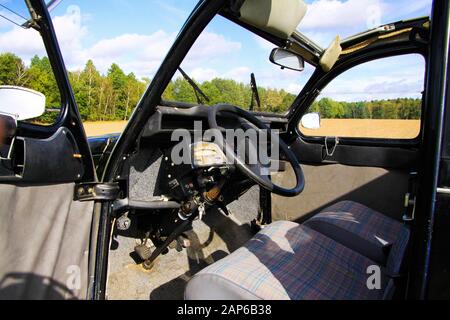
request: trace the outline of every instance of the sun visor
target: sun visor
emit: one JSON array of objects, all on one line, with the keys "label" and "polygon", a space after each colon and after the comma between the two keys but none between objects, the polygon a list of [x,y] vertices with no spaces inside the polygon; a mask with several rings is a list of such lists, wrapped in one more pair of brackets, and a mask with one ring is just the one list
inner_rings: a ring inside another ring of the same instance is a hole
[{"label": "sun visor", "polygon": [[294,32],[306,13],[307,7],[303,0],[246,0],[243,4],[240,10],[240,20],[276,36],[286,39],[290,37]]},{"label": "sun visor", "polygon": [[342,48],[340,44],[340,38],[341,37],[337,36],[330,45],[325,51],[320,60],[320,65],[325,72],[327,72],[331,70],[331,69],[337,61],[342,52]]}]

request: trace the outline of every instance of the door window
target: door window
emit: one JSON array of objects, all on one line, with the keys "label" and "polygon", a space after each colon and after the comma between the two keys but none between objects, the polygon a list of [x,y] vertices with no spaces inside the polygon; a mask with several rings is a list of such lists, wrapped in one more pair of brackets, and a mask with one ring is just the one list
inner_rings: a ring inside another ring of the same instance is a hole
[{"label": "door window", "polygon": [[57,120],[61,110],[61,101],[60,92],[49,60],[47,56],[44,44],[39,32],[27,26],[31,18],[24,1],[5,2],[0,8],[0,104],[6,104],[11,101],[27,101],[34,96],[42,99],[45,103],[45,107],[40,108],[40,104],[24,104],[0,106],[0,111],[14,114],[20,120],[39,125],[51,125]]},{"label": "door window", "polygon": [[[396,56],[371,61],[357,66],[343,73],[329,83],[311,106],[309,112],[315,115],[308,114],[299,125],[301,133],[308,136],[398,139],[414,139],[419,135],[422,106],[422,95],[424,88],[425,60],[420,54],[409,54],[408,55]],[[319,125],[316,120],[319,116]]]}]

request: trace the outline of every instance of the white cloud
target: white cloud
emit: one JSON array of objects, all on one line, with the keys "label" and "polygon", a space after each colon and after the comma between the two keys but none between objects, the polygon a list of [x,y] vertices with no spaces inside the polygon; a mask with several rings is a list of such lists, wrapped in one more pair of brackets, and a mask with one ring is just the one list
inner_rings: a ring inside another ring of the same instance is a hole
[{"label": "white cloud", "polygon": [[219,62],[227,56],[228,54],[236,52],[240,50],[242,46],[241,42],[232,41],[228,40],[222,35],[209,31],[205,30],[196,41],[192,48],[188,54],[185,60],[187,66],[191,68],[196,67],[200,65],[204,65],[205,61],[210,65],[214,62]]},{"label": "white cloud", "polygon": [[[396,69],[392,66],[400,62],[394,58],[390,58],[396,60],[386,61],[379,61],[380,68],[380,73],[372,74],[369,66],[361,65],[358,72],[350,70],[335,79],[321,92],[321,97],[330,97],[336,100],[343,101],[354,101],[410,97],[419,98],[424,88],[424,71],[423,66],[412,64],[409,65],[409,69],[401,70]],[[381,70],[390,70],[390,72],[382,72]],[[409,62],[414,62],[411,58]],[[368,74],[363,74],[365,70]],[[376,61],[371,63],[375,65]]]},{"label": "white cloud", "polygon": [[157,68],[163,59],[171,44],[175,36],[174,34],[168,34],[160,30],[149,35],[135,34],[125,34],[112,38],[101,40],[86,50],[84,62],[88,58],[92,59],[96,65],[104,73],[113,62],[117,63],[127,72],[133,72],[140,76],[150,76]]},{"label": "white cloud", "polygon": [[316,0],[308,5],[308,10],[298,29],[319,44],[326,47],[337,34],[344,38],[377,26],[403,19],[412,18],[429,14],[432,0],[419,0],[415,1],[405,0],[398,0],[389,2],[385,0]]},{"label": "white cloud", "polygon": [[333,85],[323,91],[319,99],[325,97],[329,97],[339,101],[367,101],[381,99],[410,97],[419,98],[423,89],[423,80],[400,77],[388,77],[367,78],[363,77],[358,79],[358,81],[351,81],[345,80],[341,81],[337,80]]},{"label": "white cloud", "polygon": [[299,94],[303,87],[303,85],[296,83],[289,83],[285,90],[290,93],[293,94]]},{"label": "white cloud", "polygon": [[[83,68],[88,59],[92,59],[100,72],[105,73],[112,63],[116,63],[123,68],[126,73],[133,72],[139,77],[146,76],[153,76],[174,41],[176,34],[159,30],[149,34],[127,33],[108,38],[101,39],[89,47],[85,45],[86,39],[90,36],[88,28],[83,24],[88,15],[82,15],[79,6],[71,5],[64,15],[52,17],[58,40],[68,69],[75,70]],[[221,61],[227,54],[241,50],[241,43],[227,40],[224,36],[207,30],[199,37],[186,60],[189,68],[196,68],[195,77],[201,80],[217,76],[212,69],[201,68],[205,61]],[[27,63],[34,54],[46,55],[40,35],[35,30],[25,30],[18,27],[14,27],[0,33],[0,52],[14,52],[23,58]],[[182,14],[181,9],[178,14]]]},{"label": "white cloud", "polygon": [[[64,54],[64,57],[69,66],[78,65],[87,54],[82,47],[82,39],[87,35],[87,29],[81,25],[81,15],[79,7],[75,6],[69,6],[65,15],[55,17],[53,21],[57,35],[59,44]],[[38,32],[33,29],[25,29],[15,26],[7,31],[0,33],[0,47],[2,52],[12,52],[20,56],[26,63],[36,54],[42,56],[46,54],[43,42]]]},{"label": "white cloud", "polygon": [[195,80],[195,81],[200,82],[208,81],[219,76],[217,71],[215,69],[209,68],[203,68],[199,67],[189,72],[189,76]]},{"label": "white cloud", "polygon": [[221,76],[224,78],[228,79],[232,79],[239,82],[248,83],[250,80],[251,69],[249,67],[241,66],[243,67],[238,67],[230,70]]},{"label": "white cloud", "polygon": [[382,18],[386,13],[387,5],[381,0],[317,0],[308,6],[308,10],[298,29],[323,47],[327,47],[335,36],[339,35],[343,38],[354,34],[377,26],[382,23]]},{"label": "white cloud", "polygon": [[42,55],[46,53],[41,39],[38,33],[34,30],[26,30],[16,26],[8,32],[4,33],[0,33],[0,52],[11,52],[21,56],[24,60],[28,61],[36,54]]},{"label": "white cloud", "polygon": [[52,19],[59,44],[68,67],[78,67],[84,63],[87,55],[87,53],[83,47],[82,41],[87,36],[88,32],[87,28],[81,24],[83,19],[79,6],[72,5],[67,8],[66,13],[62,16],[57,16]]}]

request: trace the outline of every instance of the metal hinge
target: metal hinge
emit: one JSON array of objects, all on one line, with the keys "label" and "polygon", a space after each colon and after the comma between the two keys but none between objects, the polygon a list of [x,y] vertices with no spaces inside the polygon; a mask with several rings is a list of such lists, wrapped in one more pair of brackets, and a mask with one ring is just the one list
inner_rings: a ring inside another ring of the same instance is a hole
[{"label": "metal hinge", "polygon": [[119,194],[120,189],[118,183],[79,183],[81,184],[76,184],[74,194],[74,200],[83,202],[86,201],[112,201],[117,199]]}]

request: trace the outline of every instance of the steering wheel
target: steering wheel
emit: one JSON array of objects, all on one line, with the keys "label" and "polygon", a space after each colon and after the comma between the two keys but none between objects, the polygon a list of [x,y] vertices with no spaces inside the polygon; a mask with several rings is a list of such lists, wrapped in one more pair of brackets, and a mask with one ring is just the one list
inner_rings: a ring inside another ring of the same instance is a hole
[{"label": "steering wheel", "polygon": [[215,142],[224,150],[226,150],[228,156],[241,172],[242,172],[255,182],[265,189],[276,194],[287,197],[293,197],[301,193],[304,188],[304,176],[300,165],[295,155],[281,138],[277,137],[275,133],[271,131],[271,129],[250,113],[242,109],[232,105],[224,104],[219,104],[208,108],[208,120],[210,128],[219,130],[223,133],[224,129],[217,124],[217,114],[220,112],[225,112],[234,114],[244,119],[254,126],[260,131],[264,130],[270,134],[270,141],[275,141],[272,139],[277,139],[279,142],[280,151],[284,154],[292,166],[296,176],[296,186],[291,189],[285,188],[272,182],[269,175],[262,175],[261,172],[263,167],[258,160],[256,164],[247,164],[244,159],[240,159],[233,148],[229,146],[225,138]]}]

